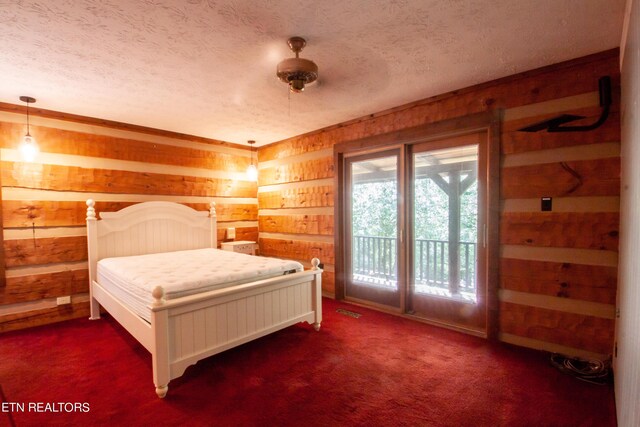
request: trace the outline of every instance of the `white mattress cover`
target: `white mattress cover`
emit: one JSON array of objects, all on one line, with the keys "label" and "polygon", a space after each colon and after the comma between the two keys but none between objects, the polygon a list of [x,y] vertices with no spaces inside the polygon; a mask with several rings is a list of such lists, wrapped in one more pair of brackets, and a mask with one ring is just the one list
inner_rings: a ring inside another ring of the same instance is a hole
[{"label": "white mattress cover", "polygon": [[150,306],[153,302],[152,291],[156,286],[161,286],[165,292],[165,299],[169,300],[238,284],[246,283],[282,275],[294,271],[302,271],[303,267],[300,262],[255,256],[210,248],[123,257],[107,258],[100,260],[97,267],[97,280],[102,286],[146,321],[150,321]]}]

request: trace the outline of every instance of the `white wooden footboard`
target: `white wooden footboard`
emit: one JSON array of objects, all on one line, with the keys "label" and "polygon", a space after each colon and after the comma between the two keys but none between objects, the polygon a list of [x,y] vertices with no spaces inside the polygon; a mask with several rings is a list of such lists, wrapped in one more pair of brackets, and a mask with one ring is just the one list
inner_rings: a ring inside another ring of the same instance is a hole
[{"label": "white wooden footboard", "polygon": [[154,379],[157,394],[162,398],[167,393],[169,381],[182,375],[187,367],[204,358],[300,322],[307,322],[319,330],[322,318],[321,305],[321,276],[322,270],[318,269],[319,260],[313,259],[314,270],[260,281],[235,287],[164,302],[162,289],[158,287],[154,291],[155,302],[152,311],[152,322],[155,338],[153,355]]}]

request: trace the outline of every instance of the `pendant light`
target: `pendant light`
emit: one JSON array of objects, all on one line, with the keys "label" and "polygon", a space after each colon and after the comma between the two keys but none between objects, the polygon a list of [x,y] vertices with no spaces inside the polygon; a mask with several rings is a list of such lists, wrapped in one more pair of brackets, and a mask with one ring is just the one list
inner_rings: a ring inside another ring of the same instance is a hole
[{"label": "pendant light", "polygon": [[29,111],[29,104],[37,102],[35,98],[27,96],[20,96],[20,100],[27,104],[27,132],[20,143],[18,149],[24,161],[29,162],[33,162],[39,153],[39,147],[36,141],[30,134]]},{"label": "pendant light", "polygon": [[251,163],[248,167],[246,171],[247,178],[251,181],[257,181],[258,173],[256,165],[254,164],[253,155],[253,144],[255,144],[255,140],[251,140],[247,141],[251,148],[250,147],[251,153]]}]

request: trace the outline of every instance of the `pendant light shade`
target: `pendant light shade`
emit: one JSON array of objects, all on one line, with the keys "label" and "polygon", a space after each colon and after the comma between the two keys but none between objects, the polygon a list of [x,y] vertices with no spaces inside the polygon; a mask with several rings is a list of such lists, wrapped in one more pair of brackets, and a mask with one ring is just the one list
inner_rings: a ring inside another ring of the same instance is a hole
[{"label": "pendant light shade", "polygon": [[39,147],[37,143],[33,137],[27,134],[23,138],[19,146],[19,151],[21,156],[24,161],[29,162],[33,162],[39,154]]},{"label": "pendant light shade", "polygon": [[257,181],[258,173],[257,167],[254,163],[253,154],[253,144],[255,144],[255,140],[249,140],[248,143],[250,145],[251,149],[251,163],[248,167],[246,171],[247,178],[251,181]]},{"label": "pendant light shade", "polygon": [[19,144],[18,149],[22,158],[26,162],[33,162],[39,154],[39,147],[36,141],[30,134],[29,111],[29,104],[36,102],[35,98],[30,97],[26,96],[21,96],[19,99],[27,104],[27,132]]}]

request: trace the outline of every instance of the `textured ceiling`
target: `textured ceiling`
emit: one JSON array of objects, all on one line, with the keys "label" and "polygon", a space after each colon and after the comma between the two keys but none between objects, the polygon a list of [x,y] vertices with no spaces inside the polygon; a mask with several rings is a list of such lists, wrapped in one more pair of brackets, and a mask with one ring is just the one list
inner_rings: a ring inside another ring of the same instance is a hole
[{"label": "textured ceiling", "polygon": [[[294,0],[0,0],[0,101],[19,104],[20,94],[38,98],[35,107],[123,122],[240,143],[252,138],[262,145],[437,94],[619,46],[625,0],[389,0]],[[292,55],[285,43],[288,37],[296,35],[307,38],[307,46],[300,56],[317,62],[320,79],[301,94],[287,94],[286,86],[275,78],[276,63]]]}]

